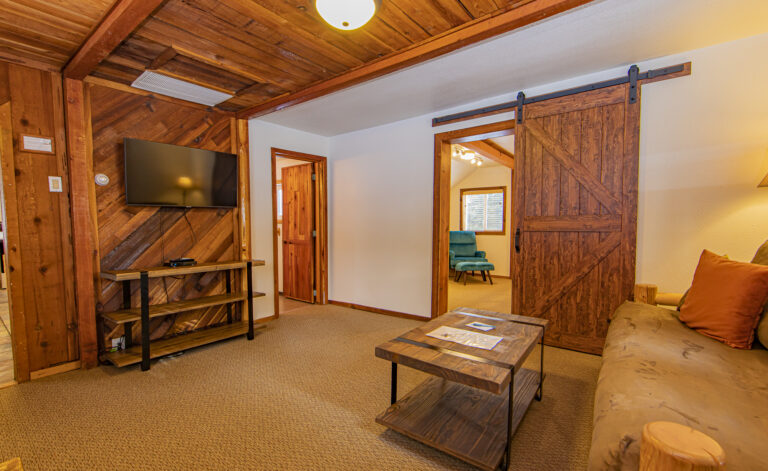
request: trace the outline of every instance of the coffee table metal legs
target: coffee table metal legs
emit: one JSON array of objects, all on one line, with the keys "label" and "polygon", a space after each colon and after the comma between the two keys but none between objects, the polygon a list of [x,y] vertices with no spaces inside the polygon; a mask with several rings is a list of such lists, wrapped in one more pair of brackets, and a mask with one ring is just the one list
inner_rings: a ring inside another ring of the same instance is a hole
[{"label": "coffee table metal legs", "polygon": [[[509,391],[508,422],[508,429],[506,450],[502,461],[501,468],[504,470],[508,470],[511,464],[511,450],[513,434],[512,435],[514,415],[514,383],[515,371],[513,367],[511,370]],[[540,379],[538,389],[535,398],[537,401],[541,401],[543,396],[544,364],[544,342],[543,344],[545,329],[542,326],[542,338],[540,346]]]},{"label": "coffee table metal legs", "polygon": [[397,397],[397,363],[393,362],[392,361],[391,384],[391,404],[395,404]]},{"label": "coffee table metal legs", "polygon": [[514,423],[513,425],[514,415],[514,375],[515,371],[513,367],[511,370],[508,405],[508,427],[507,442],[504,460],[502,465],[503,469],[508,469],[511,462],[511,450],[513,434],[512,434]]},{"label": "coffee table metal legs", "polygon": [[541,401],[543,396],[544,364],[544,359],[543,361],[544,353],[544,341],[543,343],[544,338],[545,328],[543,328],[541,344],[540,345],[540,376],[539,387],[535,398],[537,401]]}]

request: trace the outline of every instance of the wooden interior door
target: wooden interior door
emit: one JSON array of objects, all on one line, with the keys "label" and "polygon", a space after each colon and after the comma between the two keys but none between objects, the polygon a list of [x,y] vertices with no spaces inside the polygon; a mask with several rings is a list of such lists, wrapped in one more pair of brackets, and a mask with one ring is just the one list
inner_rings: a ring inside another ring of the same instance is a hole
[{"label": "wooden interior door", "polygon": [[283,210],[282,220],[283,238],[282,257],[283,263],[283,296],[307,302],[314,302],[314,242],[313,238],[314,220],[313,164],[307,164],[282,168]]},{"label": "wooden interior door", "polygon": [[590,353],[601,353],[611,313],[623,302],[631,297],[635,276],[639,125],[640,99],[630,104],[628,84],[526,105],[516,129],[515,204],[515,235],[513,245],[514,276],[512,302],[512,312],[551,320],[546,335],[547,344]]}]

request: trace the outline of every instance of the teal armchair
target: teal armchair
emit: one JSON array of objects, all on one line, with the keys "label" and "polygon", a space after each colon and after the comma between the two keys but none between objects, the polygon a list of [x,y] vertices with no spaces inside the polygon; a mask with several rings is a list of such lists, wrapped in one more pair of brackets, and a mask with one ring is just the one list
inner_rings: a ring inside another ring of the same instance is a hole
[{"label": "teal armchair", "polygon": [[449,254],[450,268],[454,269],[457,263],[462,261],[469,262],[487,262],[486,256],[486,252],[477,250],[476,237],[475,233],[471,231],[450,231],[449,236]]}]

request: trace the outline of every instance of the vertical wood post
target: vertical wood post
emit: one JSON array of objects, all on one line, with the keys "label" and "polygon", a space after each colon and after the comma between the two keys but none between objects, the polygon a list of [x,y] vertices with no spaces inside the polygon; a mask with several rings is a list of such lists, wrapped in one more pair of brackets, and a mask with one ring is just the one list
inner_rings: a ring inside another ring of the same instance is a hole
[{"label": "vertical wood post", "polygon": [[655,305],[657,304],[656,299],[658,289],[656,285],[648,284],[636,284],[634,287],[634,301],[640,303]]},{"label": "vertical wood post", "polygon": [[240,243],[240,260],[251,260],[251,238],[250,215],[250,184],[248,120],[238,119],[236,123],[236,136],[232,136],[237,142],[238,168],[239,169],[238,182],[239,188],[238,195],[239,199],[238,203],[239,219]]},{"label": "vertical wood post", "polygon": [[66,123],[72,221],[72,235],[75,271],[75,291],[77,308],[78,332],[81,364],[85,368],[95,367],[98,362],[98,352],[95,305],[93,259],[95,246],[92,233],[93,229],[90,198],[92,178],[92,157],[90,153],[90,123],[84,89],[84,84],[81,80],[64,79]]}]

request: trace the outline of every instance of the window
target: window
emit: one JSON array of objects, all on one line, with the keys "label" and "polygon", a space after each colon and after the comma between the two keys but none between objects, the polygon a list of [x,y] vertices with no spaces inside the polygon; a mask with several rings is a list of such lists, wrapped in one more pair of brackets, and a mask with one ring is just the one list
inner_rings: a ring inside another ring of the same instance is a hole
[{"label": "window", "polygon": [[505,193],[507,187],[489,187],[485,188],[460,189],[461,230],[473,231],[479,234],[496,234],[501,235],[505,234],[506,202]]}]

